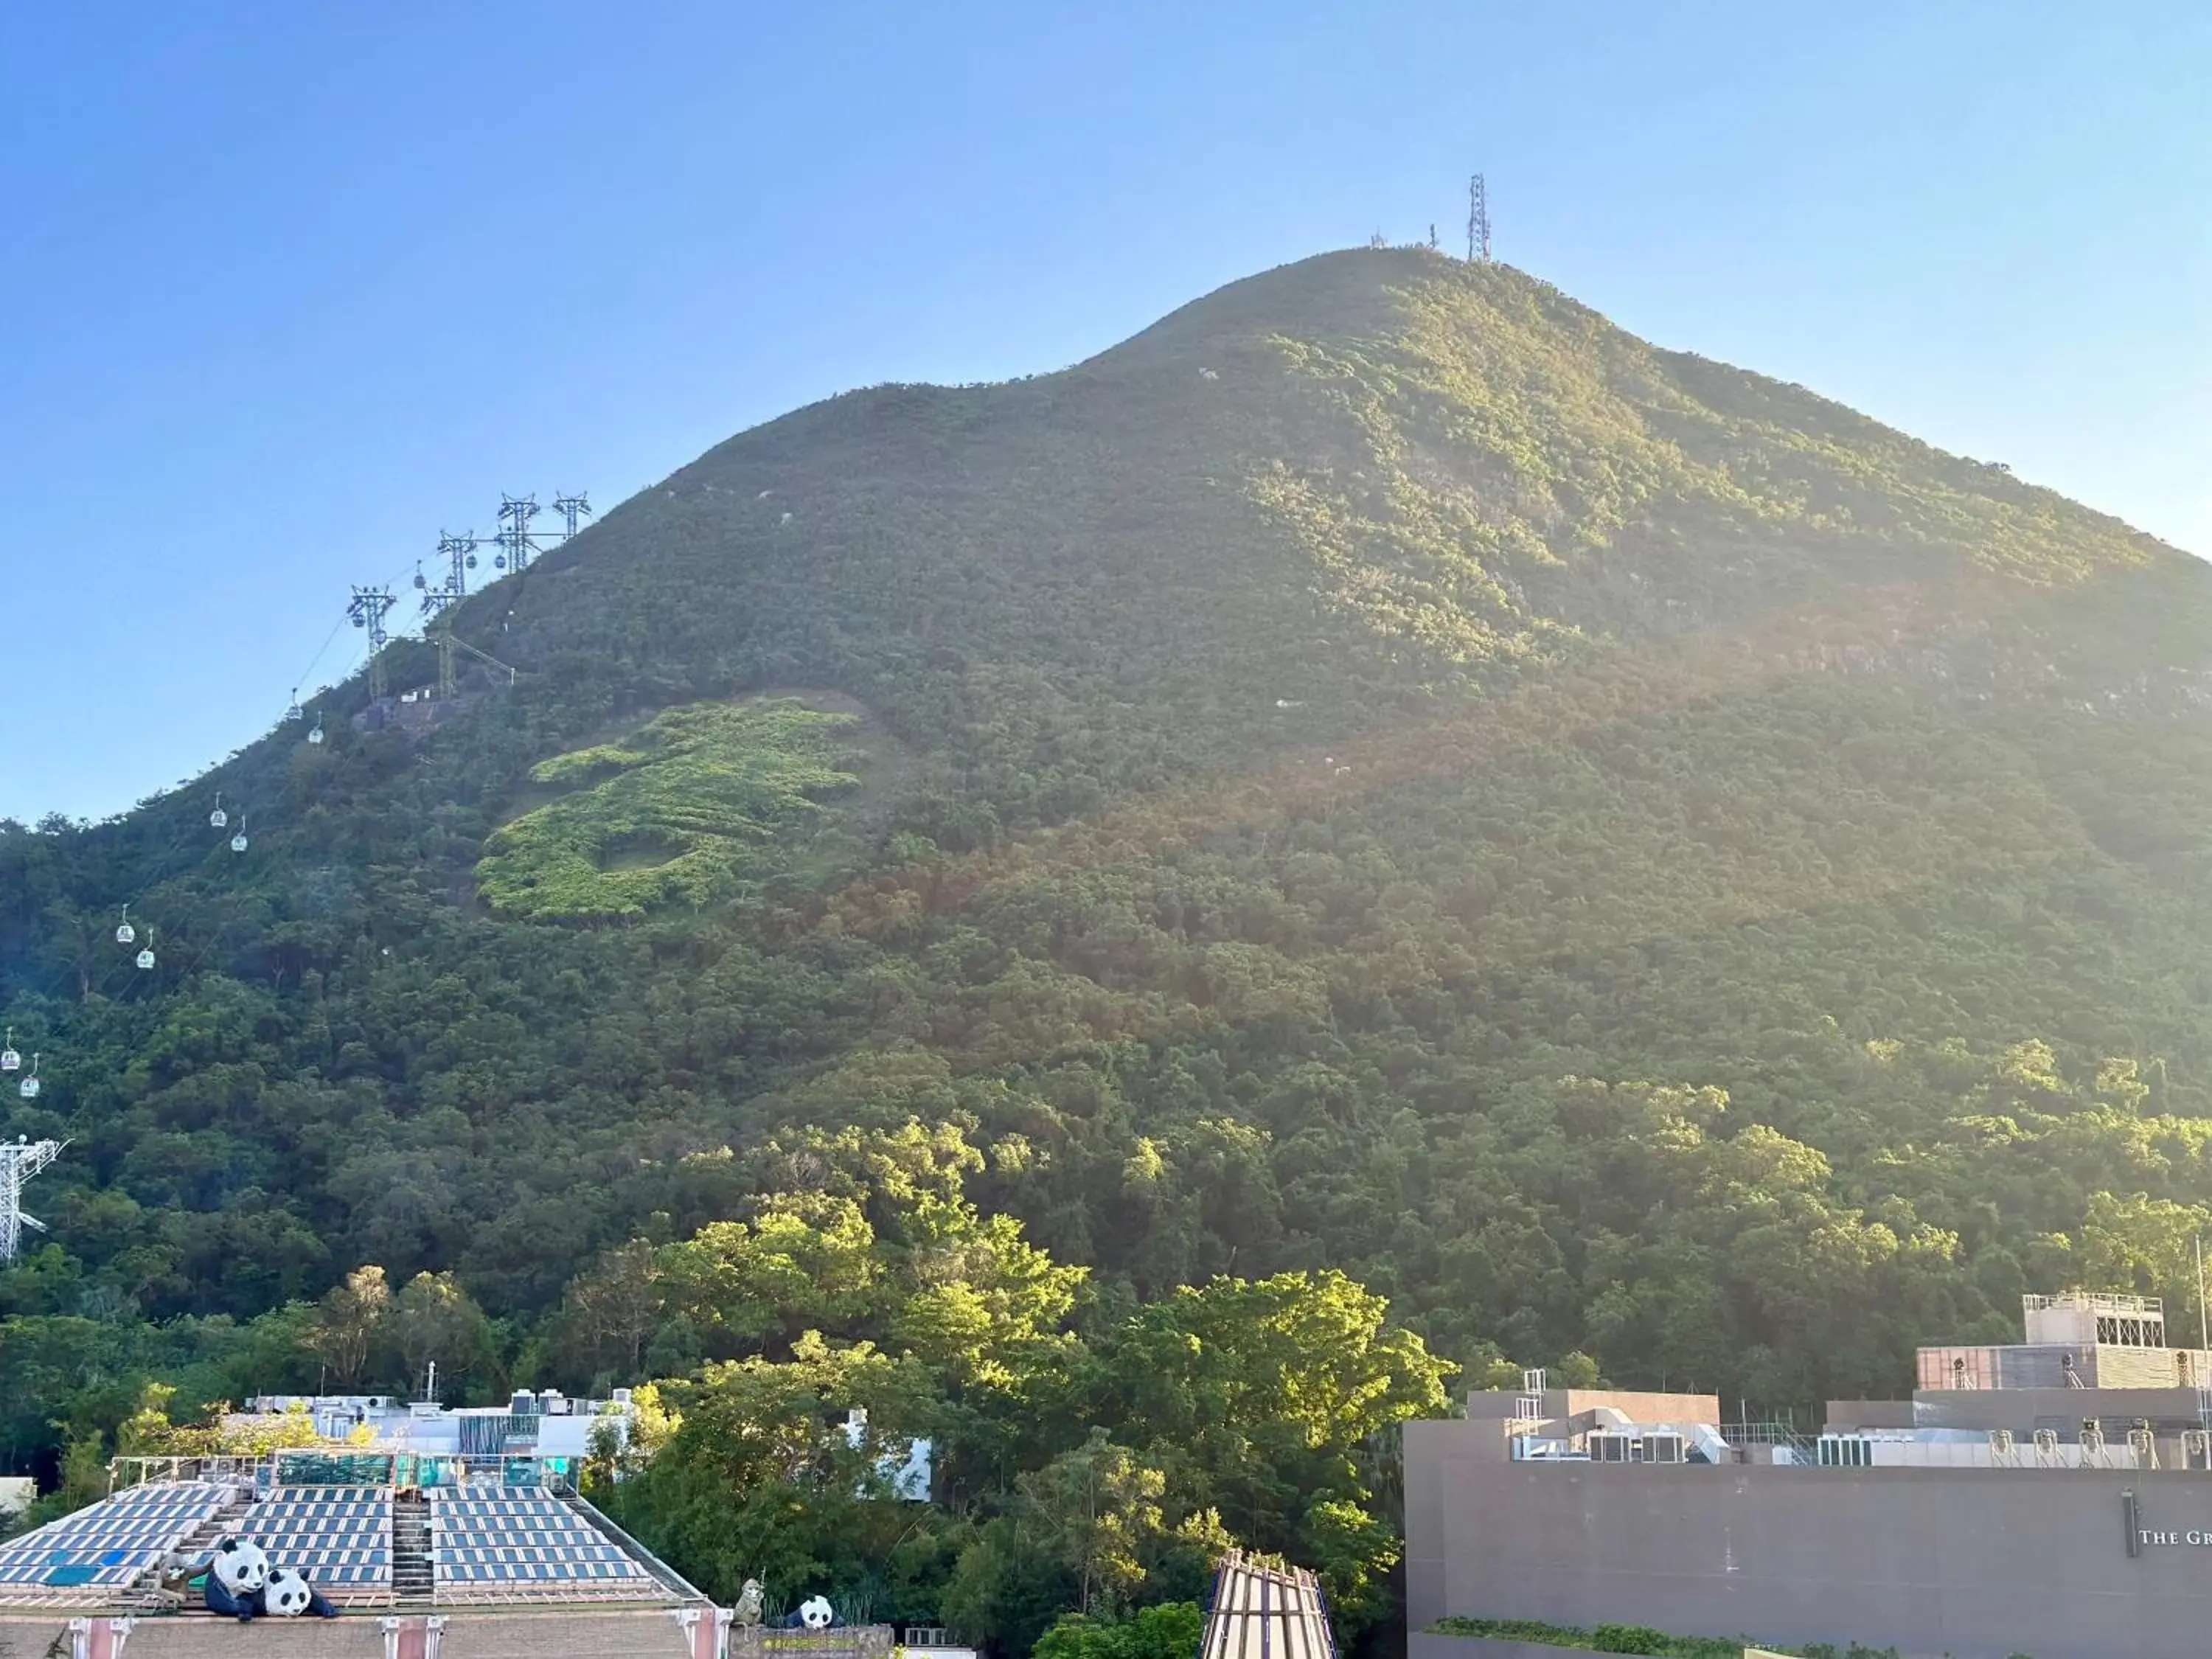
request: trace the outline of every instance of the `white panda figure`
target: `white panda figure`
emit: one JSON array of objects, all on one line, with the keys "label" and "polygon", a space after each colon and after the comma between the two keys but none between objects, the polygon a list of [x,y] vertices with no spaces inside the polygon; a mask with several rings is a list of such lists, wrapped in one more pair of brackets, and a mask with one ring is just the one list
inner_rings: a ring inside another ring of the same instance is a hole
[{"label": "white panda figure", "polygon": [[805,1628],[812,1631],[826,1630],[833,1624],[834,1611],[831,1604],[825,1596],[817,1594],[802,1603],[799,1610],[800,1622]]},{"label": "white panda figure", "polygon": [[276,1569],[270,1572],[262,1593],[263,1609],[270,1617],[296,1618],[309,1610],[314,1595],[307,1581],[295,1571],[286,1567]]},{"label": "white panda figure", "polygon": [[266,1553],[252,1540],[228,1535],[219,1541],[210,1558],[205,1590],[206,1605],[213,1612],[250,1622],[258,1609],[258,1598],[269,1579],[270,1567]]}]

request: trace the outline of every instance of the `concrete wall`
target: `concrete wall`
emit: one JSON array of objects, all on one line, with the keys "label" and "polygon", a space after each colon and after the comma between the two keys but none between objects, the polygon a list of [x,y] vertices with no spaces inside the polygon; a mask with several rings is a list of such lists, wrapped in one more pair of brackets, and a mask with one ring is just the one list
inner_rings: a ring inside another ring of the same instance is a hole
[{"label": "concrete wall", "polygon": [[[439,1659],[695,1659],[696,1650],[669,1608],[616,1610],[588,1606],[531,1611],[450,1609],[446,1612]],[[385,1612],[353,1613],[336,1620],[264,1619],[245,1625],[205,1614],[152,1615],[131,1619],[105,1612],[91,1615],[93,1659],[106,1659],[116,1650],[111,1626],[128,1625],[121,1646],[128,1659],[386,1659]],[[0,1650],[28,1659],[44,1659],[53,1639],[64,1635],[70,1613],[35,1614],[9,1609],[0,1618]],[[424,1653],[424,1613],[399,1614],[402,1655]],[[712,1650],[712,1610],[708,1609],[706,1648]]]},{"label": "concrete wall", "polygon": [[1921,1348],[1917,1358],[1917,1388],[1922,1391],[2086,1388],[2090,1389],[2168,1389],[2193,1386],[2198,1377],[2212,1377],[2212,1369],[2203,1351],[2099,1345],[2079,1347],[2060,1345],[1981,1345]]},{"label": "concrete wall", "polygon": [[599,1611],[580,1607],[538,1612],[464,1616],[457,1613],[448,1615],[439,1659],[688,1659],[696,1650],[670,1610]]},{"label": "concrete wall", "polygon": [[2084,1417],[2094,1417],[2102,1424],[2108,1439],[2118,1440],[2139,1419],[2148,1419],[2165,1435],[2199,1425],[2200,1403],[2195,1389],[2168,1387],[2086,1389],[2056,1388],[1923,1389],[1911,1401],[1827,1401],[1824,1425],[1829,1431],[1841,1432],[1860,1428],[1948,1427],[1983,1430],[2009,1427],[2024,1442],[2038,1427],[2056,1427],[2068,1441],[2075,1437]]},{"label": "concrete wall", "polygon": [[[1406,1438],[1408,1626],[1417,1632],[1444,1614],[1523,1618],[1586,1627],[1606,1622],[1643,1624],[1690,1635],[1747,1634],[1771,1643],[1858,1642],[1959,1659],[2195,1659],[2212,1627],[2212,1476],[2172,1471],[1863,1469],[1489,1462],[1467,1454],[1466,1423],[1408,1424]],[[2142,1527],[2161,1538],[2129,1556],[2121,1498],[2125,1490],[2137,1492]]]},{"label": "concrete wall", "polygon": [[1832,1400],[1826,1402],[1823,1426],[1828,1432],[1840,1432],[1859,1428],[1910,1429],[1917,1425],[1917,1406],[1911,1401],[1851,1401]]},{"label": "concrete wall", "polygon": [[2084,1417],[2096,1417],[2110,1439],[2119,1439],[2137,1419],[2147,1419],[2161,1429],[2197,1425],[2199,1404],[2195,1390],[2168,1388],[2079,1389],[2039,1388],[1985,1390],[1956,1389],[1924,1390],[1916,1395],[1917,1419],[1921,1425],[1984,1429],[2007,1426],[2024,1440],[2039,1426],[2057,1427],[2065,1439],[2073,1440]]},{"label": "concrete wall", "polygon": [[248,1626],[209,1616],[147,1617],[134,1620],[123,1644],[124,1659],[384,1659],[386,1650],[380,1618],[357,1615],[336,1620],[257,1620]]},{"label": "concrete wall", "polygon": [[[0,1652],[24,1656],[26,1659],[43,1659],[54,1643],[65,1636],[70,1615],[64,1613],[49,1613],[21,1609],[0,1610]],[[61,1650],[70,1651],[65,1642]]]}]

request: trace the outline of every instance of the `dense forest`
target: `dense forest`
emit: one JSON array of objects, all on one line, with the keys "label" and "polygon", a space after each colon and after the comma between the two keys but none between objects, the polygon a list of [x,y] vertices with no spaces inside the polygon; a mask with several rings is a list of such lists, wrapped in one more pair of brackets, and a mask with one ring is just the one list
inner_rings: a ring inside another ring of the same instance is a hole
[{"label": "dense forest", "polygon": [[[1225,1536],[1322,1565],[1349,1617],[1388,1605],[1391,1423],[1528,1364],[1719,1391],[1759,1411],[1909,1388],[1914,1345],[2010,1334],[2021,1291],[2081,1284],[2196,1300],[2189,1249],[2211,1202],[2212,572],[1992,464],[1942,454],[1801,389],[1646,345],[1522,272],[1382,249],[1328,255],[1231,286],[1074,369],[1000,386],[854,392],[737,436],[459,609],[457,630],[520,672],[473,680],[428,729],[375,729],[358,677],[323,697],[324,744],[286,724],[202,780],[107,823],[0,824],[0,1016],[44,1084],[0,1128],[71,1143],[33,1191],[52,1236],[0,1279],[0,1462],[58,1483],[218,1399],[319,1383],[404,1382],[433,1357],[458,1395],[650,1382],[660,1448],[611,1501],[710,1589],[826,1571],[871,1603],[1024,1648],[1053,1607],[1187,1598],[1203,1552]],[[882,1437],[929,1433],[943,1449],[929,1524],[895,1519],[867,1485],[883,1448],[817,1431],[856,1404]],[[216,788],[252,828],[246,853],[207,825]],[[431,678],[428,646],[392,647],[395,684]],[[125,903],[156,965],[112,938]]]}]

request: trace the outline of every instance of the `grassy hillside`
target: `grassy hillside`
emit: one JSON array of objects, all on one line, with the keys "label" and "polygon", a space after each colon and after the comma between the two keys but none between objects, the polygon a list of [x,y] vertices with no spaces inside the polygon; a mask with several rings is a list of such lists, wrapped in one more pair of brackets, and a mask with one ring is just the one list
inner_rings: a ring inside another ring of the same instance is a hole
[{"label": "grassy hillside", "polygon": [[[424,739],[354,730],[357,683],[329,701],[330,744],[281,729],[195,787],[94,828],[0,829],[0,1012],[48,1084],[0,1128],[75,1143],[38,1191],[54,1248],[0,1284],[49,1393],[194,1359],[203,1391],[315,1380],[296,1344],[144,1321],[256,1317],[374,1262],[394,1279],[447,1268],[501,1323],[471,1381],[603,1382],[729,1357],[649,1273],[631,1340],[577,1320],[572,1280],[632,1239],[672,1246],[791,1181],[790,1134],[951,1125],[979,1152],[966,1193],[1091,1278],[1076,1319],[1102,1321],[1212,1273],[1344,1267],[1455,1361],[1550,1363],[1582,1350],[1624,1382],[1691,1382],[1778,1403],[1906,1387],[1911,1344],[2009,1330],[2020,1291],[2084,1278],[2188,1297],[2185,1240],[2206,1217],[2212,940],[2212,586],[2197,562],[1989,465],[1943,454],[1798,388],[1647,345],[1522,273],[1407,251],[1331,254],[1230,286],[1077,368],[1000,386],[874,388],[736,436],[460,610],[459,629],[522,671]],[[52,1457],[52,1410],[27,1404],[0,1425],[9,1451]],[[160,967],[141,974],[108,938],[121,904],[158,937]],[[244,858],[204,829],[216,787],[254,826]],[[419,647],[398,648],[400,683],[430,677]]]}]

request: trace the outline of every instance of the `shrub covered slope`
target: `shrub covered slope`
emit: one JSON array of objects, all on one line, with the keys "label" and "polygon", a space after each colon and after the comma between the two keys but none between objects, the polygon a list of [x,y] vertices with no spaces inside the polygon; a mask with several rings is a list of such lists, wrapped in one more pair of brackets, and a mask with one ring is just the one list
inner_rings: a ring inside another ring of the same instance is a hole
[{"label": "shrub covered slope", "polygon": [[[589,1382],[757,1351],[702,1329],[655,1256],[812,1178],[790,1134],[952,1125],[978,1150],[966,1196],[1088,1278],[1071,1317],[1098,1328],[1211,1274],[1343,1268],[1453,1360],[1546,1363],[1584,1350],[1622,1381],[1692,1382],[1779,1402],[1906,1387],[1911,1344],[2010,1330],[2021,1291],[2080,1279],[2187,1297],[2186,1242],[2210,1198],[2212,718],[2207,574],[2191,559],[1987,464],[1942,454],[1797,388],[1647,346],[1524,274],[1403,251],[1332,254],[1231,286],[1074,369],[1003,386],[854,392],[733,438],[460,610],[459,629],[522,671],[425,738],[356,731],[357,683],[331,701],[328,745],[281,728],[196,786],[97,827],[0,828],[0,1011],[47,1085],[0,1127],[74,1143],[37,1191],[54,1247],[0,1283],[9,1449],[51,1459],[57,1397],[112,1424],[132,1370],[228,1354],[207,1388],[315,1380],[295,1346],[179,1318],[251,1320],[376,1263],[395,1283],[446,1270],[501,1322],[473,1379]],[[204,826],[212,790],[249,805],[252,852],[236,857]],[[567,1287],[626,1259],[638,1270],[621,1320]],[[160,966],[142,974],[109,937],[120,905],[156,933]]]}]

